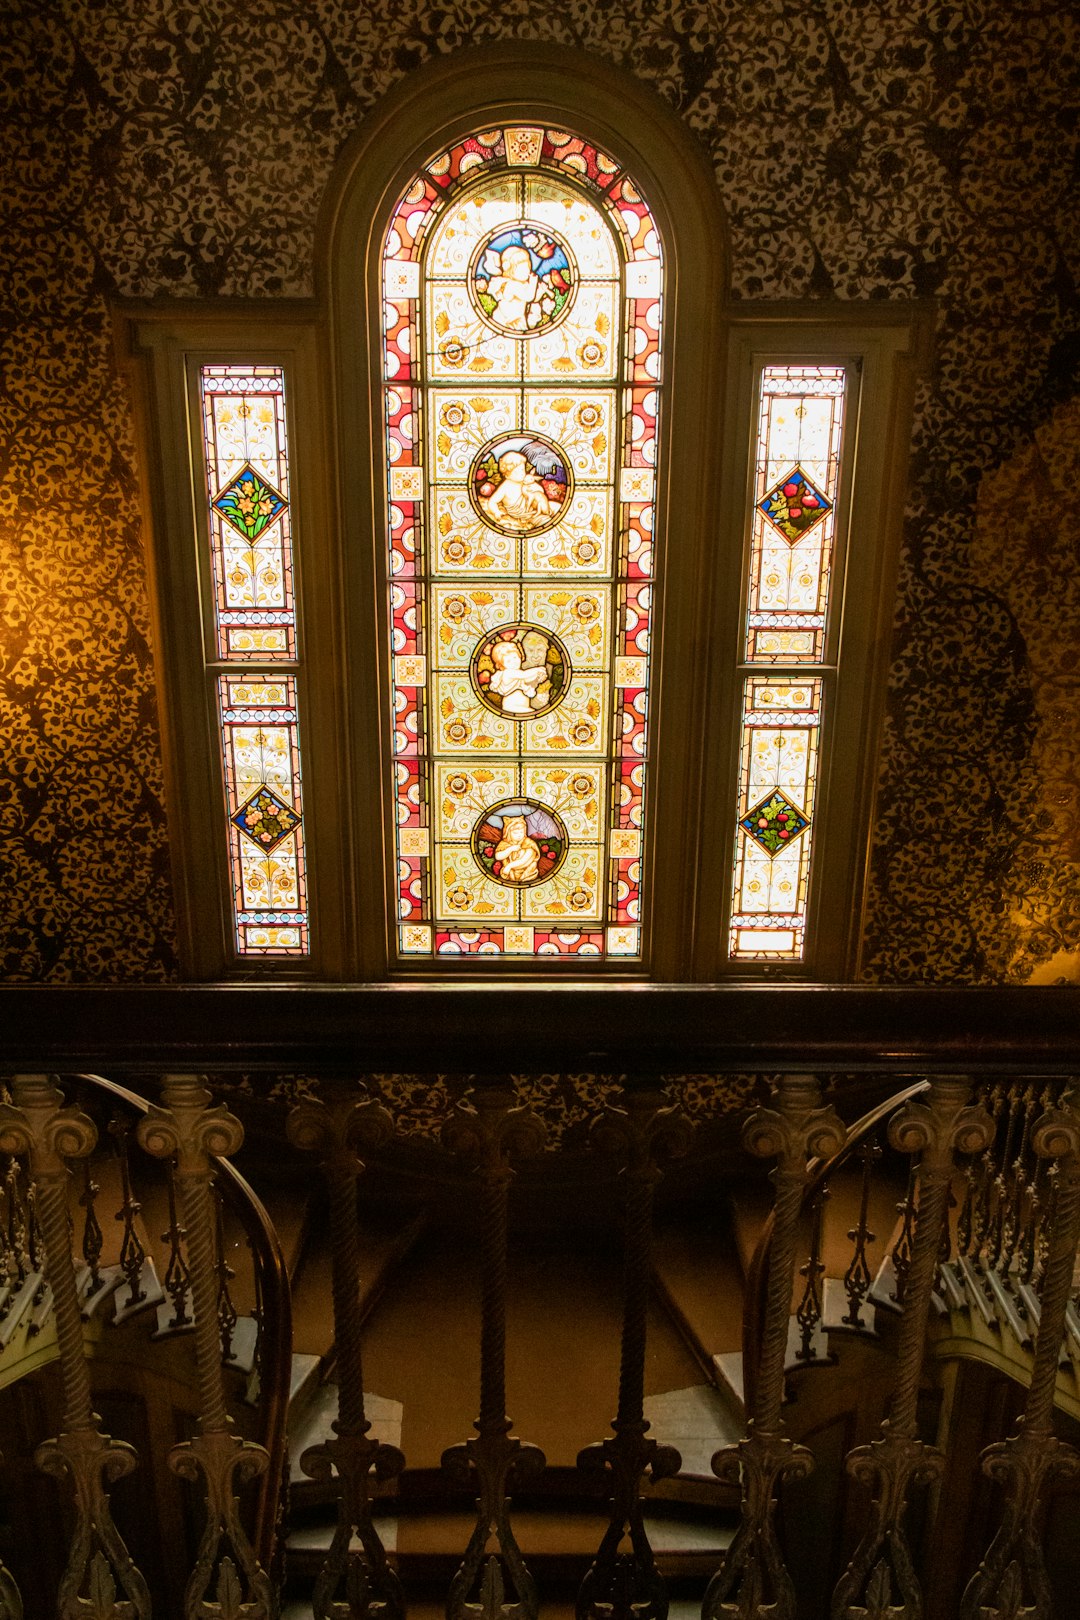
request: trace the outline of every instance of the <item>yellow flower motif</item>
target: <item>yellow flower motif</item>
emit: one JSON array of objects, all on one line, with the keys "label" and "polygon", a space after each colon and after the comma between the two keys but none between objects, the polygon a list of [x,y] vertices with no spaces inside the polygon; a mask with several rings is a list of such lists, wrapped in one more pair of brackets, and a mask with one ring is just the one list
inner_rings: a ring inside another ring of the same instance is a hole
[{"label": "yellow flower motif", "polygon": [[449,906],[459,910],[464,910],[468,908],[471,902],[471,894],[465,889],[459,885],[449,892],[447,898]]}]

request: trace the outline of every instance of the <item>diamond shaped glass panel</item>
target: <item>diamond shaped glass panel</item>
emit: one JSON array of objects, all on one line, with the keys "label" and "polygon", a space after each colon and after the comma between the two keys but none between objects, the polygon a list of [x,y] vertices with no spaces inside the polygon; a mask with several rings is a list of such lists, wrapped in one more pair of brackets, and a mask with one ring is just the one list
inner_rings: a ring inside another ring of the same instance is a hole
[{"label": "diamond shaped glass panel", "polygon": [[233,824],[264,852],[271,852],[300,824],[301,816],[266,786],[258,789],[231,817]]},{"label": "diamond shaped glass panel", "polygon": [[796,467],[793,471],[775,485],[758,504],[759,509],[792,546],[819,523],[832,509],[832,503],[807,477],[800,467]]},{"label": "diamond shaped glass panel", "polygon": [[774,791],[741,819],[740,826],[769,856],[775,856],[792,844],[809,825],[809,818],[781,793]]},{"label": "diamond shaped glass panel", "polygon": [[213,508],[240,534],[249,541],[255,541],[285,510],[287,503],[284,497],[275,489],[248,462],[212,502]]}]

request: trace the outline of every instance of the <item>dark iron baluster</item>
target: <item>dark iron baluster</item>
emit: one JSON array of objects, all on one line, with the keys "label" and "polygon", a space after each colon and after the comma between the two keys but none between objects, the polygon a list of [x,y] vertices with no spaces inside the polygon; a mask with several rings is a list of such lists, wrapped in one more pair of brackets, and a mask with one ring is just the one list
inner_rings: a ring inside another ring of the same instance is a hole
[{"label": "dark iron baluster", "polygon": [[79,1200],[80,1207],[84,1210],[83,1230],[81,1244],[82,1257],[89,1273],[88,1293],[95,1293],[100,1285],[100,1263],[104,1244],[103,1233],[96,1212],[96,1197],[101,1188],[93,1178],[89,1159],[83,1161],[83,1190]]},{"label": "dark iron baluster", "polygon": [[[577,1457],[578,1467],[585,1471],[608,1470],[612,1492],[609,1525],[579,1591],[576,1607],[577,1620],[665,1620],[669,1607],[665,1584],[658,1573],[642,1516],[642,1482],[647,1472],[654,1481],[677,1474],[682,1463],[679,1451],[650,1437],[643,1410],[648,1301],[652,1270],[652,1215],[655,1190],[662,1173],[659,1160],[685,1151],[691,1136],[691,1124],[678,1107],[665,1106],[662,1092],[644,1087],[627,1092],[624,1109],[609,1109],[595,1121],[591,1134],[593,1149],[619,1155],[625,1161],[620,1175],[625,1189],[624,1234],[624,1297],[617,1415],[611,1426],[615,1436],[584,1448]],[[629,1537],[629,1551],[620,1551]]]},{"label": "dark iron baluster", "polygon": [[1019,1086],[1013,1084],[1008,1088],[1005,1133],[994,1183],[995,1199],[994,1215],[989,1234],[986,1261],[988,1267],[1000,1272],[1009,1221],[1011,1198],[1011,1171],[1017,1147],[1017,1135],[1022,1114],[1023,1094]]},{"label": "dark iron baluster", "polygon": [[38,1446],[34,1459],[39,1468],[69,1482],[74,1500],[75,1527],[67,1563],[58,1591],[58,1620],[83,1620],[90,1613],[98,1620],[146,1620],[150,1613],[150,1593],[111,1518],[107,1483],[132,1472],[139,1462],[133,1448],[102,1433],[92,1403],[70,1234],[68,1207],[69,1159],[85,1159],[97,1141],[96,1127],[86,1114],[64,1105],[63,1095],[46,1074],[15,1076],[12,1087],[13,1104],[0,1105],[0,1151],[28,1154],[42,1233],[45,1267],[53,1298],[63,1391],[62,1433]]},{"label": "dark iron baluster", "polygon": [[813,1197],[811,1208],[811,1233],[808,1259],[799,1269],[799,1276],[805,1279],[805,1287],[795,1314],[800,1330],[800,1344],[796,1351],[796,1360],[811,1361],[814,1355],[813,1340],[822,1319],[821,1281],[825,1271],[821,1257],[824,1211],[829,1189],[823,1183]]},{"label": "dark iron baluster", "polygon": [[165,1165],[169,1220],[168,1229],[162,1235],[162,1241],[167,1245],[168,1255],[162,1286],[172,1307],[168,1325],[170,1329],[176,1330],[190,1326],[192,1318],[188,1308],[191,1283],[190,1273],[185,1250],[186,1231],[178,1217],[172,1163]]},{"label": "dark iron baluster", "polygon": [[845,1325],[859,1330],[865,1326],[862,1315],[863,1306],[873,1281],[873,1274],[869,1264],[867,1250],[876,1240],[876,1234],[869,1229],[868,1218],[874,1165],[882,1158],[882,1148],[874,1135],[869,1135],[861,1144],[858,1151],[862,1167],[859,1215],[856,1227],[848,1231],[847,1238],[854,1243],[853,1255],[843,1280],[849,1308],[842,1319]]},{"label": "dark iron baluster", "polygon": [[136,1128],[140,1145],[155,1158],[175,1158],[175,1179],[183,1223],[186,1228],[194,1310],[194,1338],[200,1396],[198,1434],[170,1451],[169,1466],[182,1477],[205,1485],[206,1524],[183,1600],[188,1620],[274,1620],[276,1597],[240,1520],[235,1489],[264,1472],[270,1460],[264,1446],[238,1438],[227,1412],[220,1346],[212,1157],[232,1156],[243,1142],[243,1126],[222,1106],[214,1107],[200,1076],[170,1074],[163,1077],[163,1107],[152,1107]]},{"label": "dark iron baluster", "polygon": [[917,1404],[928,1318],[956,1152],[973,1153],[987,1147],[994,1122],[982,1107],[969,1105],[970,1085],[966,1078],[943,1078],[932,1081],[926,1102],[910,1099],[889,1122],[889,1140],[899,1152],[917,1153],[917,1213],[898,1336],[896,1386],[889,1417],[883,1422],[881,1438],[848,1454],[846,1470],[872,1490],[871,1520],[833,1594],[831,1620],[922,1620],[922,1590],[912,1562],[903,1522],[911,1485],[939,1477],[945,1459],[940,1451],[917,1438]]},{"label": "dark iron baluster", "polygon": [[233,1341],[239,1317],[231,1294],[230,1285],[235,1279],[235,1270],[227,1263],[224,1212],[220,1191],[214,1182],[212,1189],[215,1217],[216,1241],[217,1303],[221,1361],[228,1363],[233,1353]]},{"label": "dark iron baluster", "polygon": [[785,1434],[782,1416],[785,1366],[801,1204],[808,1177],[808,1156],[829,1157],[844,1145],[845,1128],[831,1107],[822,1107],[819,1082],[811,1075],[782,1076],[772,1095],[775,1107],[755,1110],[742,1131],[745,1148],[759,1157],[779,1157],[772,1175],[776,1188],[760,1361],[754,1389],[753,1408],[746,1439],[716,1452],[711,1465],[718,1479],[741,1485],[742,1509],[740,1526],[721,1567],[706,1591],[702,1611],[703,1620],[793,1620],[796,1608],[794,1588],[777,1539],[774,1521],[777,1488],[784,1477],[804,1478],[813,1468],[812,1454]]},{"label": "dark iron baluster", "polygon": [[115,1140],[121,1179],[122,1199],[120,1208],[113,1218],[122,1223],[123,1231],[119,1257],[120,1269],[127,1288],[127,1295],[122,1307],[126,1310],[142,1302],[146,1295],[142,1283],[145,1250],[137,1230],[137,1221],[141,1211],[141,1203],[135,1198],[130,1170],[129,1139],[135,1126],[124,1114],[116,1114],[110,1124],[109,1131]]},{"label": "dark iron baluster", "polygon": [[401,1451],[372,1437],[366,1412],[362,1354],[360,1284],[360,1238],[356,1204],[358,1175],[365,1169],[358,1151],[373,1152],[394,1135],[390,1114],[372,1099],[331,1107],[316,1101],[301,1102],[291,1111],[286,1131],[295,1146],[319,1154],[329,1193],[333,1307],[338,1378],[338,1416],[333,1425],[336,1436],[305,1450],[299,1466],[310,1478],[329,1482],[337,1477],[339,1492],[336,1530],[313,1593],[314,1620],[400,1620],[405,1612],[404,1593],[395,1571],[391,1570],[372,1516],[373,1483],[398,1477],[405,1465]]},{"label": "dark iron baluster", "polygon": [[1053,1410],[1059,1357],[1080,1232],[1080,1092],[1064,1096],[1061,1106],[1041,1116],[1031,1135],[1037,1154],[1056,1160],[1058,1193],[1055,1225],[1050,1235],[1032,1374],[1023,1418],[1016,1434],[982,1453],[982,1471],[1002,1486],[1005,1496],[1003,1522],[964,1594],[960,1620],[1053,1620],[1054,1606],[1038,1533],[1040,1504],[1046,1486],[1052,1479],[1080,1478],[1080,1453],[1053,1435]]},{"label": "dark iron baluster", "polygon": [[905,1196],[897,1206],[897,1211],[902,1217],[901,1231],[892,1251],[894,1287],[889,1297],[901,1306],[905,1297],[906,1280],[910,1266],[916,1219],[917,1184],[914,1165],[910,1170]]},{"label": "dark iron baluster", "polygon": [[[479,1183],[481,1224],[480,1265],[481,1303],[480,1408],[475,1437],[445,1450],[441,1466],[454,1483],[474,1483],[478,1490],[476,1523],[461,1565],[451,1583],[447,1604],[447,1620],[536,1620],[539,1606],[535,1584],[518,1547],[509,1518],[509,1489],[541,1474],[547,1463],[540,1449],[511,1436],[505,1396],[505,1337],[508,1194],[513,1174],[509,1156],[540,1152],[546,1135],[542,1121],[528,1108],[513,1108],[513,1093],[507,1086],[477,1091],[472,1104],[459,1103],[443,1131],[446,1147],[473,1162]],[[507,1576],[514,1591],[509,1600],[506,1593]],[[488,1551],[493,1536],[498,1550]]]}]

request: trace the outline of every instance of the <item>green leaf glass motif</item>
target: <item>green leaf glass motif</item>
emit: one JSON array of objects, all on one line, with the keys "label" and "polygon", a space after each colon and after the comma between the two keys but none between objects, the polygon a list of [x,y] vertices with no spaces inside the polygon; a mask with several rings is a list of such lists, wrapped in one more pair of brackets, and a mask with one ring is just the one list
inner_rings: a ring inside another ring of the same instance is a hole
[{"label": "green leaf glass motif", "polygon": [[284,497],[261,477],[249,462],[219,494],[212,503],[213,508],[244,538],[253,542],[285,511],[287,503]]},{"label": "green leaf glass motif", "polygon": [[796,467],[759,502],[759,509],[790,544],[794,544],[819,523],[832,509],[832,503],[807,477],[800,467]]}]

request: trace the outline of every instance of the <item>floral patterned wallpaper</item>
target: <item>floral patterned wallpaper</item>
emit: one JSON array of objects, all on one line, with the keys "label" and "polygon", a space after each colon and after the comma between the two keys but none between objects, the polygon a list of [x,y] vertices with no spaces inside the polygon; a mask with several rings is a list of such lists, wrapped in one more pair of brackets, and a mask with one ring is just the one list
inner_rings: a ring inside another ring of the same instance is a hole
[{"label": "floral patterned wallpaper", "polygon": [[108,296],[308,295],[318,201],[343,142],[388,86],[433,54],[509,36],[603,53],[651,85],[677,109],[709,152],[732,228],[733,292],[738,298],[938,298],[938,363],[918,402],[864,969],[871,979],[969,982],[1077,977],[1075,921],[1079,914],[1074,665],[1060,650],[1078,635],[1078,568],[1074,511],[1079,417],[1070,407],[1080,346],[1074,153],[1080,13],[1050,0],[568,0],[507,0],[497,8],[471,0],[192,0],[8,0],[0,54],[8,108],[0,139],[0,978],[11,980],[166,980],[177,975],[154,680],[130,407],[110,352]]}]

